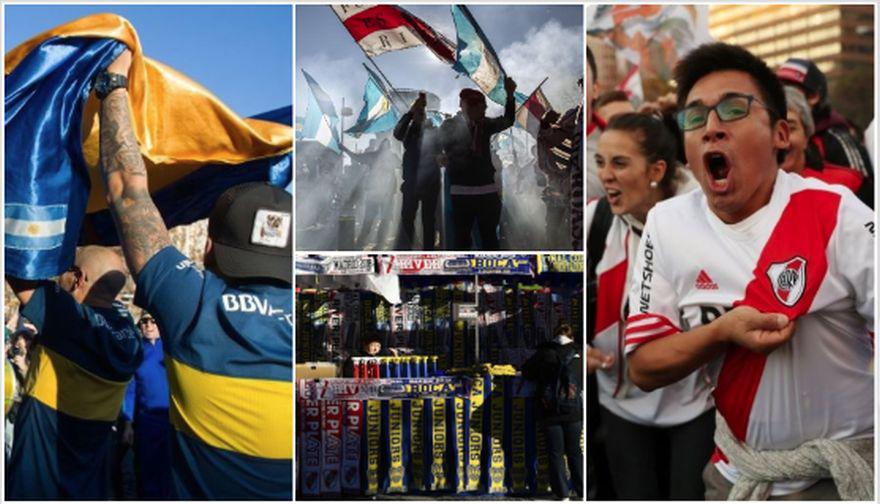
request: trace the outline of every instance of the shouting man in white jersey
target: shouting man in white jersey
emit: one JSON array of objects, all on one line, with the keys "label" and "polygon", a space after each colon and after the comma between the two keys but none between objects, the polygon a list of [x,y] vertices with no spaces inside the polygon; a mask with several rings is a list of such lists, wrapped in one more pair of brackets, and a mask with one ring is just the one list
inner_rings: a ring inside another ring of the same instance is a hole
[{"label": "shouting man in white jersey", "polygon": [[742,48],[718,43],[699,47],[678,63],[676,74],[680,123],[688,162],[702,189],[658,203],[649,214],[639,249],[629,300],[630,312],[625,332],[630,378],[647,391],[673,383],[705,365],[712,379],[717,410],[716,451],[704,473],[707,499],[816,499],[873,500],[873,397],[874,215],[849,190],[779,170],[789,141],[783,88],[766,64]]}]

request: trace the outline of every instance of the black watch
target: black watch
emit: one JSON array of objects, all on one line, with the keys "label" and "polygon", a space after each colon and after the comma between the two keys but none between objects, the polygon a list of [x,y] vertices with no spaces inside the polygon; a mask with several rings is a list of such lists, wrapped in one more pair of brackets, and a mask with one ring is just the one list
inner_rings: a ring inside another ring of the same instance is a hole
[{"label": "black watch", "polygon": [[103,71],[96,76],[94,82],[94,87],[97,98],[103,100],[109,93],[118,88],[127,88],[128,80],[126,76],[119,74]]}]

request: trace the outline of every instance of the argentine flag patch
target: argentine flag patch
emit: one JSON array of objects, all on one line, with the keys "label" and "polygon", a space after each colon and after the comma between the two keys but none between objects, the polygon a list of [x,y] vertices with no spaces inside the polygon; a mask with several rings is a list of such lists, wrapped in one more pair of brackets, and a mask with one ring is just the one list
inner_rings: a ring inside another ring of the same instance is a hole
[{"label": "argentine flag patch", "polygon": [[5,247],[20,250],[50,250],[61,246],[64,240],[67,217],[67,205],[60,204],[43,206],[20,204],[5,204]]}]

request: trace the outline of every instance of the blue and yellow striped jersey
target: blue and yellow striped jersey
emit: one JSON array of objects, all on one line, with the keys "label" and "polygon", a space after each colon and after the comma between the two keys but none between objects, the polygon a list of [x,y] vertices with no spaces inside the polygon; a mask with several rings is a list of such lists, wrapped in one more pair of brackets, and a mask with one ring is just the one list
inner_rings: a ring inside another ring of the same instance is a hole
[{"label": "blue and yellow striped jersey", "polygon": [[52,282],[41,283],[21,312],[39,331],[33,351],[22,403],[16,422],[12,455],[7,467],[7,498],[11,500],[106,499],[109,446],[112,425],[119,415],[126,386],[143,357],[140,339],[131,316],[121,304],[108,308],[98,308],[80,304]]},{"label": "blue and yellow striped jersey", "polygon": [[172,485],[175,499],[248,499],[291,500],[292,493],[292,293],[289,287],[262,284],[230,285],[209,271],[203,271],[173,247],[167,247],[155,255],[140,272],[135,302],[149,311],[157,320],[164,344],[171,396],[170,415],[174,429]]}]

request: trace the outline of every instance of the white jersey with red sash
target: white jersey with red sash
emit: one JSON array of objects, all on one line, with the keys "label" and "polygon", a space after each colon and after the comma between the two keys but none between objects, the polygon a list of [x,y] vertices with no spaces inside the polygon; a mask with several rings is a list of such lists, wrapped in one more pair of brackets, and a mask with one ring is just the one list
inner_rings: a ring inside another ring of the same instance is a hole
[{"label": "white jersey with red sash", "polygon": [[[674,384],[648,392],[639,389],[628,377],[624,355],[624,321],[629,310],[626,303],[627,287],[630,283],[632,270],[643,227],[629,216],[614,216],[605,239],[605,247],[602,258],[596,266],[597,288],[597,303],[594,320],[595,335],[591,345],[604,353],[615,356],[614,364],[610,368],[597,370],[596,375],[599,391],[599,403],[618,417],[637,424],[662,427],[680,425],[694,419],[712,407],[710,382],[705,372],[700,370]],[[597,199],[587,203],[585,229],[590,229],[598,204]]]},{"label": "white jersey with red sash", "polygon": [[[874,215],[849,190],[779,171],[769,204],[738,224],[726,225],[711,212],[701,191],[660,202],[650,213],[637,257],[629,298],[630,312],[625,333],[627,356],[641,344],[707,323],[740,303],[767,313],[783,313],[798,322],[792,339],[766,357],[733,345],[707,368],[714,381],[715,404],[736,437],[757,450],[792,449],[811,439],[853,439],[873,436],[873,405]],[[772,495],[792,494],[813,484],[809,480],[774,483]],[[727,479],[735,482],[737,471],[718,450],[712,460]]]}]

